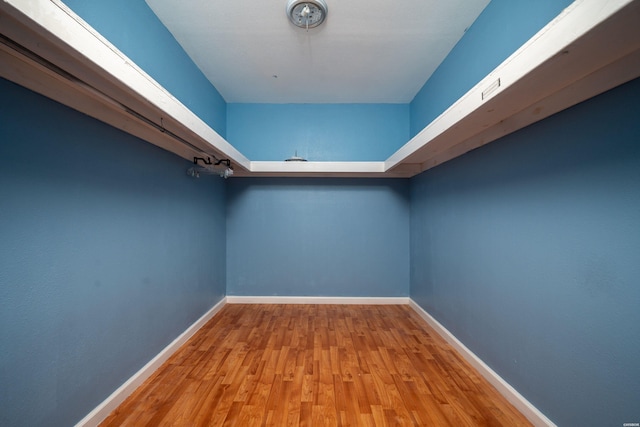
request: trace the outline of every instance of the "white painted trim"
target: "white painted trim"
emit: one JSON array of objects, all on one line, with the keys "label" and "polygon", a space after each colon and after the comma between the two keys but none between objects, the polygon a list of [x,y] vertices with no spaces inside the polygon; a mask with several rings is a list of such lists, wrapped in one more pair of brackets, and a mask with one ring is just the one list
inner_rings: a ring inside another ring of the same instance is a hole
[{"label": "white painted trim", "polygon": [[516,390],[487,365],[476,355],[470,350],[449,331],[412,299],[409,299],[409,306],[457,351],[468,362],[518,410],[532,423],[536,426],[543,426],[554,427],[557,426]]},{"label": "white painted trim", "polygon": [[251,171],[254,172],[343,172],[371,172],[384,173],[384,162],[355,162],[341,161],[337,162],[327,161],[323,162],[311,161],[295,162],[297,161],[251,161]]},{"label": "white painted trim", "polygon": [[385,162],[381,161],[305,161],[301,162],[291,161],[251,161],[249,174],[242,171],[236,176],[281,176],[314,177],[320,176],[325,177],[396,177],[405,178],[414,175],[415,169],[405,167],[389,172],[385,171]]},{"label": "white painted trim", "polygon": [[149,377],[170,357],[217,313],[221,310],[223,306],[227,303],[226,298],[224,298],[215,305],[144,366],[80,421],[76,425],[76,427],[90,427],[97,426]]},{"label": "white painted trim", "polygon": [[385,161],[306,161],[302,162],[290,161],[251,161],[250,167],[250,171],[240,171],[233,176],[269,176],[288,177],[292,176],[299,177],[365,177],[408,178],[421,171],[412,165],[401,165],[391,171],[385,171]]},{"label": "white painted trim", "polygon": [[227,295],[226,302],[230,304],[340,304],[344,305],[348,304],[365,305],[405,305],[409,303],[409,297],[329,297],[307,296],[231,296]]}]

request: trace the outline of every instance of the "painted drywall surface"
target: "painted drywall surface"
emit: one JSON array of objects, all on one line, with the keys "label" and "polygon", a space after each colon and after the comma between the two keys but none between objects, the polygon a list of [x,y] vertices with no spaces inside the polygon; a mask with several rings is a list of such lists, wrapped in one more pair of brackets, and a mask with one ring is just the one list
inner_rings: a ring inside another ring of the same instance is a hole
[{"label": "painted drywall surface", "polygon": [[408,104],[228,104],[227,117],[227,140],[251,160],[274,161],[284,160],[297,154],[305,159],[317,161],[383,161],[409,140],[409,108]]},{"label": "painted drywall surface", "polygon": [[185,175],[189,162],[0,78],[0,352],[0,426],[65,426],[74,425],[225,295],[225,239],[224,182],[217,176],[195,180]]},{"label": "painted drywall surface", "polygon": [[408,296],[409,284],[409,205],[407,180],[349,179],[238,179],[228,180],[227,195],[227,294],[246,296],[334,296],[357,297],[393,297]]},{"label": "painted drywall surface", "polygon": [[599,426],[638,422],[640,395],[640,309],[640,124],[640,80],[636,80],[411,179],[411,297],[422,306],[554,422],[561,426]]},{"label": "painted drywall surface", "polygon": [[200,70],[192,61],[172,35],[143,0],[63,0],[65,4],[106,38],[160,84],[224,138],[226,134],[226,103],[214,86],[209,82]]},{"label": "painted drywall surface", "polygon": [[492,0],[442,63],[429,78],[410,104],[411,130],[411,137],[414,136],[480,81],[568,6],[573,2],[569,0]]}]

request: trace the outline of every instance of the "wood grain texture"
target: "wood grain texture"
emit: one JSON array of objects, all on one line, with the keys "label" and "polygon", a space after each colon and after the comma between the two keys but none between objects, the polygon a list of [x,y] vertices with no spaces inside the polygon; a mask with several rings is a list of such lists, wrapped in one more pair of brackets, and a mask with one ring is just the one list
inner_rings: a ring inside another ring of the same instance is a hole
[{"label": "wood grain texture", "polygon": [[532,425],[511,405],[407,305],[256,305],[232,304],[226,306],[197,333],[100,425],[105,426],[146,426],[169,425],[200,426],[524,426]]}]

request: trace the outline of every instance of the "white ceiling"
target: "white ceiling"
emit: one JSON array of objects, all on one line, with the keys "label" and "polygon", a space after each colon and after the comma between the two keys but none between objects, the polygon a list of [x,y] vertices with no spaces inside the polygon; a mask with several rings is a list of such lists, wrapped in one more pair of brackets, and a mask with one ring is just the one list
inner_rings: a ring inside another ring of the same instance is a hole
[{"label": "white ceiling", "polygon": [[148,4],[228,103],[407,103],[411,100],[489,2],[484,0],[328,0],[328,18],[320,27],[307,31],[290,24],[285,12],[287,0],[145,0]]}]

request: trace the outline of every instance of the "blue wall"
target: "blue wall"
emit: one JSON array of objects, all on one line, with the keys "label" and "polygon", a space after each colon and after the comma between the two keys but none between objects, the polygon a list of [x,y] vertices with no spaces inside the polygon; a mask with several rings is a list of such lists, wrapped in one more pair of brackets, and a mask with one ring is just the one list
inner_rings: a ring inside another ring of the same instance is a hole
[{"label": "blue wall", "polygon": [[232,179],[228,183],[227,238],[227,294],[232,295],[329,296],[388,297],[409,296],[409,205],[408,180],[396,179],[281,179]]},{"label": "blue wall", "polygon": [[143,0],[65,0],[63,2],[132,60],[224,138],[226,133],[226,103],[219,93],[187,55],[172,35]]},{"label": "blue wall", "polygon": [[383,161],[409,140],[409,108],[408,104],[228,104],[227,140],[251,160],[282,160],[293,156],[297,150],[298,156],[315,161]]},{"label": "blue wall", "polygon": [[[559,425],[616,425],[637,420],[640,337],[640,285],[640,178],[639,81],[635,81],[440,166],[410,180],[304,179],[189,179],[184,172],[189,163],[137,139],[5,81],[0,80],[0,362],[0,425],[70,425],[82,418],[225,294],[236,295],[398,296],[410,295],[536,406]],[[253,160],[281,160],[297,153],[310,160],[384,160],[480,80],[571,2],[567,0],[493,0],[410,105],[228,105],[220,97],[142,0],[86,2],[66,0],[71,7],[222,135]]]},{"label": "blue wall", "polygon": [[572,0],[492,0],[411,102],[410,121],[411,137],[413,137],[481,80],[561,12]]},{"label": "blue wall", "polygon": [[538,408],[560,426],[604,426],[638,421],[640,396],[640,309],[640,121],[640,80],[636,80],[411,179],[411,296]]},{"label": "blue wall", "polygon": [[0,323],[0,426],[70,426],[81,419],[224,296],[225,292],[225,194],[223,180],[212,176],[195,180],[186,175],[187,161],[0,78]]}]

